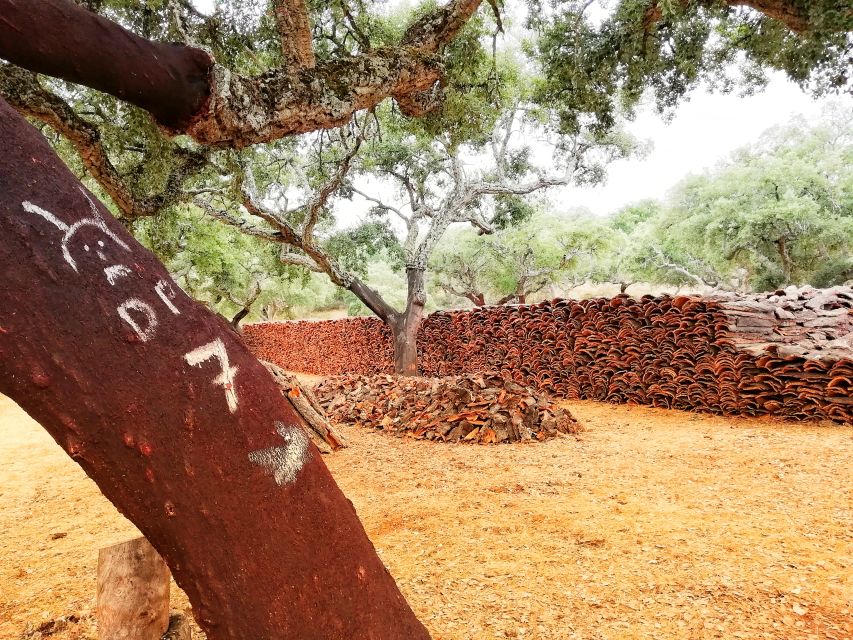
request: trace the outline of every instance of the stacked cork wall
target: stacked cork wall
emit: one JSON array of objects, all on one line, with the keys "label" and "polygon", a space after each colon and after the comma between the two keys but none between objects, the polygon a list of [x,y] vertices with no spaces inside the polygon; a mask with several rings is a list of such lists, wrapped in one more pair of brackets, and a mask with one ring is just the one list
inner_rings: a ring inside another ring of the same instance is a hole
[{"label": "stacked cork wall", "polygon": [[[535,305],[494,307],[434,313],[424,323],[418,336],[422,374],[431,376],[496,371],[565,399],[589,399],[750,416],[770,414],[795,419],[825,418],[853,424],[853,360],[847,356],[853,321],[853,293],[818,298],[795,291],[770,297],[730,300],[675,297],[633,299],[626,296],[579,301],[559,300]],[[331,321],[254,324],[246,327],[245,339],[257,355],[287,369],[322,375],[392,373],[393,355],[389,330],[374,317]]]}]

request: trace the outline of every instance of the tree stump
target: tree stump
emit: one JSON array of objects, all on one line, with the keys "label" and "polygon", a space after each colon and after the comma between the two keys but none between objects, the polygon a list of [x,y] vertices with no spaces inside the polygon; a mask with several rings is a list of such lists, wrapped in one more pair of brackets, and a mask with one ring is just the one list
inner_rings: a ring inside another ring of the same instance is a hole
[{"label": "tree stump", "polygon": [[99,550],[97,585],[97,619],[99,640],[161,640],[169,625],[169,600],[170,572],[165,562],[145,537],[135,539]]}]

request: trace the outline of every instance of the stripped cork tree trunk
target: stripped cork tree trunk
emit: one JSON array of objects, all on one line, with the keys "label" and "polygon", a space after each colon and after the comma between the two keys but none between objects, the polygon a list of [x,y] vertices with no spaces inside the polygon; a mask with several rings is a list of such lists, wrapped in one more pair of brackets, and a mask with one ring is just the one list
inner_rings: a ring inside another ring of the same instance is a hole
[{"label": "stripped cork tree trunk", "polygon": [[168,563],[177,582],[189,595],[196,619],[211,640],[368,638],[373,639],[428,638],[373,549],[352,507],[333,480],[294,412],[268,373],[225,322],[184,295],[162,265],[124,230],[77,180],[34,128],[0,99],[0,135],[5,147],[0,159],[0,336],[0,390],[21,405],[96,482],[103,493],[142,531]]}]

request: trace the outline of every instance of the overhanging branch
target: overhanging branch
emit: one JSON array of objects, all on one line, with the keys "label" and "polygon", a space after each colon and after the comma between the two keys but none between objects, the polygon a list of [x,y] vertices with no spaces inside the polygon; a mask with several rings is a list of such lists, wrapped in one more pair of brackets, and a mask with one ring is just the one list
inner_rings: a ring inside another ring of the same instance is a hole
[{"label": "overhanging branch", "polygon": [[282,66],[286,68],[313,68],[316,62],[312,43],[311,25],[305,0],[273,0],[273,11],[281,41],[282,57]]},{"label": "overhanging branch", "polygon": [[[13,0],[0,0],[0,56],[25,68],[98,89],[149,111],[162,126],[174,133],[187,133],[203,144],[241,147],[315,130],[332,128],[345,124],[356,111],[372,107],[389,96],[397,98],[408,115],[418,115],[435,106],[434,100],[427,100],[443,72],[438,54],[458,33],[480,4],[480,0],[454,0],[411,25],[398,46],[377,49],[327,62],[313,68],[300,63],[252,77],[241,76],[215,63],[206,52],[193,47],[151,42],[67,0],[42,0],[34,5]],[[309,61],[310,41],[306,41],[304,3],[297,0],[279,0],[282,7],[295,8],[293,56],[304,62]],[[39,34],[38,38],[21,34]]]}]

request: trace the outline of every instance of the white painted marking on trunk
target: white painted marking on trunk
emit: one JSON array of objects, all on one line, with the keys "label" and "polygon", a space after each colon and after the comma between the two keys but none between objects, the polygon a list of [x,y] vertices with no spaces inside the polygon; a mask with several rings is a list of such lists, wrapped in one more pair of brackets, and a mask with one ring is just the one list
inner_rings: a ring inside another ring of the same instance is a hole
[{"label": "white painted marking on trunk", "polygon": [[285,446],[268,448],[249,453],[248,457],[251,463],[262,467],[272,475],[277,485],[282,486],[293,483],[301,470],[311,457],[310,441],[307,435],[300,427],[287,425],[277,421],[275,424],[277,432],[285,442]]},{"label": "white painted marking on trunk", "polygon": [[[117,309],[119,315],[136,333],[142,342],[146,342],[156,335],[156,328],[158,323],[156,315],[153,309],[147,303],[134,298],[130,298],[121,305]],[[144,315],[147,323],[145,327],[140,326],[133,318],[130,314],[130,310],[136,311]]]},{"label": "white painted marking on trunk", "polygon": [[[165,280],[159,280],[155,287],[156,292],[163,302],[174,315],[180,315],[181,313],[179,309],[171,302],[177,296],[171,284]],[[168,286],[168,292],[165,290]]]},{"label": "white painted marking on trunk", "polygon": [[[70,225],[62,221],[52,213],[28,201],[22,202],[22,207],[28,212],[36,214],[52,224],[64,233],[61,243],[64,260],[77,272],[79,267],[69,251],[69,243],[77,232],[84,227],[91,227],[98,230],[126,251],[131,252],[129,245],[113,232],[109,228],[92,200],[85,191],[81,189],[88,202],[93,213],[93,217],[81,219]],[[88,245],[84,245],[84,251],[89,251]],[[99,245],[103,247],[103,242],[99,240]]]},{"label": "white painted marking on trunk", "polygon": [[218,359],[222,368],[222,373],[212,383],[222,386],[225,391],[226,399],[230,412],[234,413],[238,406],[238,399],[234,381],[238,368],[230,366],[229,359],[225,346],[220,337],[219,338],[188,353],[184,357],[187,363],[193,366],[197,366],[211,358]]},{"label": "white painted marking on trunk", "polygon": [[119,265],[114,265],[104,268],[104,272],[110,285],[115,285],[119,278],[128,276],[132,274],[132,272],[127,266],[118,264]]}]

